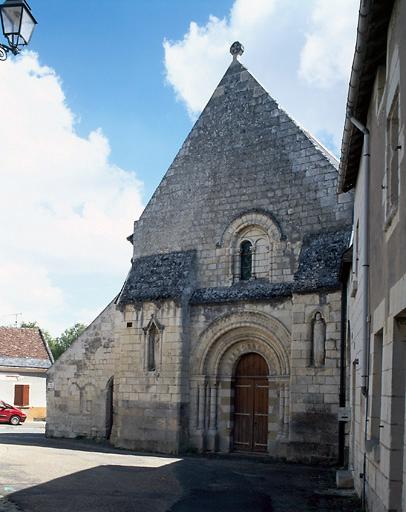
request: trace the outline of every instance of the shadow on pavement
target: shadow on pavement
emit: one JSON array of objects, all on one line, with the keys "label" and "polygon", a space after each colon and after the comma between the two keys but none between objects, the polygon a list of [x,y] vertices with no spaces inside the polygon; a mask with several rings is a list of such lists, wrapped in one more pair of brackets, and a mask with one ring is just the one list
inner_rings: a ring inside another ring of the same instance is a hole
[{"label": "shadow on pavement", "polygon": [[302,512],[310,511],[327,512],[355,512],[359,510],[355,499],[329,495],[325,492],[333,482],[334,476],[331,470],[288,464],[277,466],[248,461],[224,460],[213,460],[202,458],[187,458],[155,468],[113,465],[109,464],[81,471],[10,494],[8,498],[25,512],[108,512],[112,511],[131,512]]}]

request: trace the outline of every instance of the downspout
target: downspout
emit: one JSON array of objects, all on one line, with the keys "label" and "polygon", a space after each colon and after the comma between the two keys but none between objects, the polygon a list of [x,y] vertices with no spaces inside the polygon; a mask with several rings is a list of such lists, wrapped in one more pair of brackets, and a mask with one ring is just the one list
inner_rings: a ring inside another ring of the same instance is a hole
[{"label": "downspout", "polygon": [[353,125],[364,134],[363,152],[364,170],[363,191],[362,189],[363,199],[362,221],[363,225],[362,250],[361,266],[362,286],[362,330],[363,350],[362,373],[362,381],[361,390],[364,396],[367,396],[368,392],[369,362],[369,193],[370,171],[370,137],[369,130],[357,120],[353,116],[350,119]]},{"label": "downspout", "polygon": [[[345,363],[347,328],[347,285],[346,283],[347,279],[343,279],[342,289],[341,298],[342,296],[341,305],[341,322],[340,369],[340,379],[339,402],[339,407],[342,408],[346,406],[346,367]],[[346,423],[343,421],[339,421],[338,444],[338,465],[342,468],[345,464],[345,433]]]},{"label": "downspout", "polygon": [[361,260],[362,292],[362,311],[361,315],[362,321],[362,376],[361,391],[365,398],[364,438],[364,451],[363,472],[362,476],[363,480],[363,493],[362,497],[363,505],[365,508],[366,494],[366,447],[368,431],[369,399],[368,387],[369,381],[369,367],[370,339],[369,335],[370,329],[369,304],[369,193],[370,171],[370,137],[369,130],[354,117],[350,117],[350,121],[356,128],[362,132],[364,136],[363,147],[363,154],[364,176],[362,193],[363,201],[362,219],[363,223],[362,251]]}]

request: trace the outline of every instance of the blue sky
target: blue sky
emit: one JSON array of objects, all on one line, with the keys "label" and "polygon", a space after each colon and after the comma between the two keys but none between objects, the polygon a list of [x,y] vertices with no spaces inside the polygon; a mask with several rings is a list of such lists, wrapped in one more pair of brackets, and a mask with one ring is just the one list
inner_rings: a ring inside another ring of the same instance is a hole
[{"label": "blue sky", "polygon": [[218,0],[175,1],[161,0],[72,0],[68,1],[31,0],[31,7],[39,22],[30,47],[39,53],[41,62],[55,69],[62,79],[65,93],[70,107],[81,118],[76,130],[84,136],[96,127],[102,127],[111,144],[112,151],[111,160],[124,169],[135,170],[144,183],[144,199],[148,199],[153,192],[191,127],[192,123],[184,107],[175,97],[173,91],[165,82],[163,39],[178,40],[182,38],[192,19],[201,24],[206,23],[209,13],[223,19],[229,11],[234,2]]},{"label": "blue sky", "polygon": [[131,247],[126,238],[194,123],[231,61],[229,45],[239,39],[245,46],[242,62],[291,116],[335,153],[339,152],[349,74],[354,47],[358,0],[114,0],[31,0],[32,11],[39,22],[27,53],[0,63],[0,92],[3,122],[0,127],[0,288],[8,293],[0,295],[0,325],[10,322],[13,313],[21,312],[24,321],[37,320],[41,326],[56,335],[77,321],[89,323],[119,291],[130,265]]}]

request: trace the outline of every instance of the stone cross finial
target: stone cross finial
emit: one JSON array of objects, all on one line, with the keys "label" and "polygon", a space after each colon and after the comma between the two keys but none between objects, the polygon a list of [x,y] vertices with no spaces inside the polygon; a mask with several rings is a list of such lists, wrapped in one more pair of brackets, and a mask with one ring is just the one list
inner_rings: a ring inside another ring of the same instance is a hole
[{"label": "stone cross finial", "polygon": [[237,41],[233,43],[230,48],[230,52],[233,57],[233,61],[237,59],[237,57],[242,55],[244,51],[244,47],[243,46],[240,42]]}]

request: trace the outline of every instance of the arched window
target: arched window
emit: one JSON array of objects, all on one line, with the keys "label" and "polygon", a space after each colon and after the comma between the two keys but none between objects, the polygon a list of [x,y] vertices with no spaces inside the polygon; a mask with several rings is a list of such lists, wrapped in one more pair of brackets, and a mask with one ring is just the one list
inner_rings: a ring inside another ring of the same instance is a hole
[{"label": "arched window", "polygon": [[158,334],[156,326],[152,324],[148,332],[148,352],[147,363],[148,371],[154,371],[156,368],[155,353],[157,340],[158,338]]},{"label": "arched window", "polygon": [[241,243],[240,248],[240,280],[249,280],[252,276],[252,246],[251,242],[246,240]]}]

